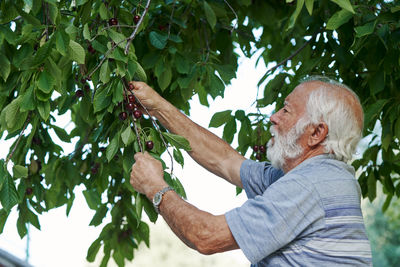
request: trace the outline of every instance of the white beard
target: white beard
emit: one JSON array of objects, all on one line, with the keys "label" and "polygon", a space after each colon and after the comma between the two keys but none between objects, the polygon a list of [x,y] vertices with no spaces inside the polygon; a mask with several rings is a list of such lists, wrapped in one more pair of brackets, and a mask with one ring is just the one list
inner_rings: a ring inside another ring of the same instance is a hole
[{"label": "white beard", "polygon": [[295,158],[302,154],[304,150],[297,142],[300,137],[303,133],[305,128],[308,124],[302,119],[300,119],[295,126],[290,129],[285,135],[281,135],[275,130],[274,126],[270,126],[270,131],[274,138],[269,140],[267,147],[267,157],[271,164],[274,168],[283,169],[286,162],[286,160]]}]

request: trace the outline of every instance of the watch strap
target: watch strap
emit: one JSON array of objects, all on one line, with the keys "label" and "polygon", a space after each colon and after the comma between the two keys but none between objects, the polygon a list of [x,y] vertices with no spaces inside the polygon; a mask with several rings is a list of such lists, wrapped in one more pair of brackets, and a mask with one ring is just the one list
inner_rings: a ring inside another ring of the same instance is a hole
[{"label": "watch strap", "polygon": [[[165,187],[156,193],[153,199],[153,205],[155,209],[158,214],[160,213],[159,209],[159,205],[161,204],[163,196],[165,193],[171,190],[174,191],[173,187],[167,186]],[[160,200],[157,204],[155,201],[156,196],[160,198]]]}]

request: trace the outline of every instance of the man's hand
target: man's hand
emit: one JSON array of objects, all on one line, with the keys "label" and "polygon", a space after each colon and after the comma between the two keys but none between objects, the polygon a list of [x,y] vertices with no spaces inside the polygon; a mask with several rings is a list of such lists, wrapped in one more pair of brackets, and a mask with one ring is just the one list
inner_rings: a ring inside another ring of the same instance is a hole
[{"label": "man's hand", "polygon": [[130,182],[134,189],[138,192],[146,195],[149,199],[153,198],[154,194],[163,188],[168,185],[163,178],[163,171],[161,162],[155,159],[146,152],[145,153],[137,152],[134,157],[136,162],[133,164],[131,173]]},{"label": "man's hand", "polygon": [[129,82],[131,89],[133,86],[133,92],[135,96],[140,102],[140,103],[146,107],[152,116],[155,116],[154,112],[160,108],[162,104],[163,101],[165,101],[159,94],[148,85],[147,84],[143,82],[142,82],[133,81]]}]

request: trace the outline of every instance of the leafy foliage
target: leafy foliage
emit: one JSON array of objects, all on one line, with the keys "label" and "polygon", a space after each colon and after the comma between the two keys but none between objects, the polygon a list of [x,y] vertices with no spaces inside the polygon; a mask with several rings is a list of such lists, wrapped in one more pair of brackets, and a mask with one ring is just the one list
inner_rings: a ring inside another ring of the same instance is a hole
[{"label": "leafy foliage", "polygon": [[[173,157],[180,165],[184,163],[180,149],[190,150],[189,142],[168,132],[150,118],[134,120],[126,106],[127,81],[134,80],[146,81],[164,97],[188,115],[190,108],[188,100],[197,93],[202,104],[207,106],[209,98],[223,97],[225,87],[235,76],[238,55],[234,50],[236,46],[248,56],[263,48],[261,58],[267,63],[278,62],[260,81],[259,85],[266,84],[262,98],[257,99],[257,107],[264,107],[275,103],[277,110],[302,76],[313,74],[321,74],[341,79],[359,95],[365,110],[365,133],[371,141],[361,158],[352,164],[362,172],[359,179],[364,197],[375,198],[377,181],[383,184],[383,191],[388,196],[383,208],[388,208],[393,195],[400,196],[399,161],[400,112],[398,102],[400,44],[400,6],[393,1],[339,0],[236,1],[142,0],[83,0],[71,1],[33,0],[4,0],[0,4],[0,132],[6,139],[17,137],[6,160],[1,162],[0,183],[0,231],[13,206],[17,206],[19,217],[17,224],[19,234],[24,237],[28,223],[40,228],[38,217],[42,212],[65,205],[69,213],[75,197],[74,188],[78,185],[85,185],[84,196],[90,208],[97,211],[89,225],[99,226],[108,213],[112,218],[88,250],[87,259],[92,262],[101,247],[105,253],[101,266],[106,266],[111,256],[121,267],[126,259],[133,260],[134,251],[143,240],[149,246],[148,227],[141,219],[143,209],[152,222],[158,217],[147,198],[135,192],[129,184],[129,170],[134,161],[133,157],[149,139],[155,143],[151,154],[158,158],[166,150],[165,143],[173,147]],[[241,110],[234,112],[230,110],[215,114],[210,123],[211,127],[224,126],[223,138],[230,143],[237,133],[240,153],[244,154],[256,144],[259,152],[252,154],[251,158],[266,159],[262,148],[270,137],[264,114],[247,114]],[[56,116],[70,113],[74,128],[69,132],[55,124]],[[63,143],[78,139],[74,153],[68,154],[50,136],[53,131]],[[165,180],[184,196],[184,190],[178,179],[165,170]],[[5,165],[10,160],[15,164],[11,176]],[[254,29],[262,28],[262,34],[256,37]]]}]

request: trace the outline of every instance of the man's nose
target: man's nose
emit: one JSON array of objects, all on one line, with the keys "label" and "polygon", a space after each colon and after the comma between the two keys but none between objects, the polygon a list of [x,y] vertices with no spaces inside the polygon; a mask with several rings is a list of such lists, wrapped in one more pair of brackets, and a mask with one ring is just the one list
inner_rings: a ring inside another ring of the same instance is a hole
[{"label": "man's nose", "polygon": [[273,113],[270,117],[270,121],[273,125],[277,124],[277,112]]}]

